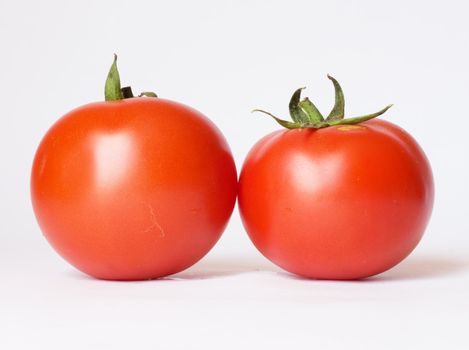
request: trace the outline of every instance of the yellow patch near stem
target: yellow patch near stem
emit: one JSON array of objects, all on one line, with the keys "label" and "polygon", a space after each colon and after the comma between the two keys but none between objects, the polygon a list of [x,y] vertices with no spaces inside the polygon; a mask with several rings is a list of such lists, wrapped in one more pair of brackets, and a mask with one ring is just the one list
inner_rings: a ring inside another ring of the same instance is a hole
[{"label": "yellow patch near stem", "polygon": [[353,130],[366,129],[366,127],[365,126],[357,125],[343,125],[345,126],[340,126],[336,129],[342,131],[349,131]]}]

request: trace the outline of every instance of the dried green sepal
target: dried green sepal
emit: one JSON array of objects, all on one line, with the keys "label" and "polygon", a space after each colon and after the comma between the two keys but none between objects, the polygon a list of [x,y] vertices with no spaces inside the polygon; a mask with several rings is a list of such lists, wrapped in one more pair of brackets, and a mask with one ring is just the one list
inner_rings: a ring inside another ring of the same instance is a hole
[{"label": "dried green sepal", "polygon": [[288,121],[277,117],[270,113],[256,108],[254,111],[261,112],[270,116],[282,126],[289,129],[306,128],[311,128],[318,129],[336,125],[351,125],[360,123],[377,117],[385,113],[392,105],[387,106],[378,112],[366,115],[344,119],[345,113],[345,100],[343,92],[340,85],[336,79],[329,75],[326,76],[333,82],[335,93],[335,105],[325,120],[323,116],[313,103],[307,97],[300,101],[302,91],[304,87],[295,90],[290,100],[289,109],[292,121]]}]

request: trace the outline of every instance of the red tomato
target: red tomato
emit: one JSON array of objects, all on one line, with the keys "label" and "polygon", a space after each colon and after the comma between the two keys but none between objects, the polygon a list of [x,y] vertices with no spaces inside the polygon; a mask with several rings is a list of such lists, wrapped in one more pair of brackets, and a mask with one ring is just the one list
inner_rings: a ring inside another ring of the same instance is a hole
[{"label": "red tomato", "polygon": [[97,278],[119,280],[134,280],[155,278],[175,273],[189,267],[203,257],[218,240],[232,212],[236,196],[237,180],[235,165],[227,143],[216,126],[200,113],[184,105],[163,99],[142,97],[89,104],[72,111],[59,120],[46,134],[37,151],[32,169],[31,192],[34,210],[43,233],[55,249],[68,261],[82,271]]},{"label": "red tomato", "polygon": [[239,208],[244,225],[255,246],[270,260],[290,272],[310,278],[325,279],[358,279],[383,272],[401,261],[412,251],[421,238],[430,216],[434,195],[431,169],[423,152],[412,137],[402,129],[386,121],[373,119],[357,125],[339,125],[316,129],[310,128],[277,131],[265,137],[256,144],[247,156],[240,176],[239,189]]}]

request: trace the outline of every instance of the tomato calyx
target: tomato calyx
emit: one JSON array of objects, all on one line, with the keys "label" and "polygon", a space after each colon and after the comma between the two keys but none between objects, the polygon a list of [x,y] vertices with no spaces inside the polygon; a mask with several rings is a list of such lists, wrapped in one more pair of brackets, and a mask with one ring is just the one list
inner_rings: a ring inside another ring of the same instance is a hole
[{"label": "tomato calyx", "polygon": [[[121,89],[120,75],[117,66],[117,56],[118,55],[114,54],[114,59],[106,79],[105,88],[105,101],[116,101],[120,100],[134,97],[132,90],[130,86],[122,87]],[[138,97],[150,97],[154,98],[159,97],[153,92],[143,92],[138,95]]]},{"label": "tomato calyx", "polygon": [[351,125],[360,123],[379,116],[385,113],[388,109],[392,107],[392,104],[387,106],[380,111],[370,114],[356,117],[344,118],[345,114],[345,98],[341,87],[337,80],[331,76],[327,75],[334,85],[335,95],[335,103],[329,115],[325,118],[313,103],[306,97],[301,100],[301,92],[306,87],[301,87],[294,92],[289,103],[289,110],[292,121],[285,120],[277,117],[269,112],[259,109],[254,109],[253,112],[260,112],[268,115],[274,119],[280,125],[288,129],[309,128],[318,129],[336,125]]}]

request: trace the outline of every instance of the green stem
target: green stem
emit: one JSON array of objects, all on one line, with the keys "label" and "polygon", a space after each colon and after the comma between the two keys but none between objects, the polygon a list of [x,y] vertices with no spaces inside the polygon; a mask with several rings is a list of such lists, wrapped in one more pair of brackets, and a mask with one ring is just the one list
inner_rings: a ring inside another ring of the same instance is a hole
[{"label": "green stem", "polygon": [[117,67],[117,56],[118,55],[114,54],[114,59],[108,74],[105,85],[105,101],[115,101],[123,99],[124,97],[121,90],[120,78],[119,73]]},{"label": "green stem", "polygon": [[[105,101],[116,101],[124,99],[133,98],[134,96],[132,90],[130,86],[128,86],[121,88],[120,75],[117,66],[117,56],[118,55],[114,54],[114,59],[106,79],[105,88]],[[140,97],[144,96],[149,97],[158,97],[154,92],[143,92],[138,96]]]},{"label": "green stem", "polygon": [[336,79],[329,75],[327,77],[331,80],[334,86],[335,94],[335,103],[333,108],[326,119],[325,119],[316,107],[307,97],[300,101],[301,92],[304,88],[297,89],[292,96],[289,105],[289,109],[292,121],[281,119],[266,111],[257,109],[254,111],[266,114],[273,118],[279,124],[288,129],[309,128],[317,129],[324,128],[336,125],[351,125],[360,123],[378,117],[387,111],[393,105],[389,105],[377,112],[370,114],[356,117],[344,118],[345,100],[343,92],[340,85]]}]

